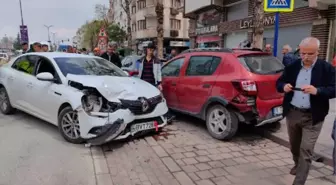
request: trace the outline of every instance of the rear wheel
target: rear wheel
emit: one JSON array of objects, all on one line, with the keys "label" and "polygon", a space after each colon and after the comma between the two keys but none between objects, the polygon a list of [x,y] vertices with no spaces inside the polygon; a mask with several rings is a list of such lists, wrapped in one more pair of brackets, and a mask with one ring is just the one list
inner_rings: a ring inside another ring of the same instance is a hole
[{"label": "rear wheel", "polygon": [[10,102],[10,100],[6,90],[4,87],[0,87],[0,110],[3,114],[7,115],[12,114],[15,110],[12,106]]},{"label": "rear wheel", "polygon": [[65,107],[60,113],[58,119],[58,127],[61,134],[65,140],[71,143],[76,144],[80,144],[84,142],[84,138],[83,140],[80,136],[80,127],[78,117],[78,113],[75,111],[69,106],[67,107]]},{"label": "rear wheel", "polygon": [[214,105],[207,111],[206,118],[206,122],[207,128],[211,136],[217,139],[222,140],[227,140],[232,138],[236,133],[238,129],[238,120],[234,113],[228,111],[224,106],[220,105]]}]

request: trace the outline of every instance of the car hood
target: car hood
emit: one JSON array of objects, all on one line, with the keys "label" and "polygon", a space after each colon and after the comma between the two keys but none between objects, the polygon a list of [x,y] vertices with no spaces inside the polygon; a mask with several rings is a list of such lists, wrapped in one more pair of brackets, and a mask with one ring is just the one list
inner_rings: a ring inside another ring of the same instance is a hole
[{"label": "car hood", "polygon": [[109,101],[114,102],[119,102],[119,99],[136,100],[140,97],[144,97],[149,98],[159,95],[161,93],[157,88],[150,84],[140,79],[132,77],[126,77],[106,76],[102,76],[80,75],[76,75],[68,74],[66,77],[68,81],[72,81],[83,84],[83,86],[96,88],[101,94],[103,96]]}]

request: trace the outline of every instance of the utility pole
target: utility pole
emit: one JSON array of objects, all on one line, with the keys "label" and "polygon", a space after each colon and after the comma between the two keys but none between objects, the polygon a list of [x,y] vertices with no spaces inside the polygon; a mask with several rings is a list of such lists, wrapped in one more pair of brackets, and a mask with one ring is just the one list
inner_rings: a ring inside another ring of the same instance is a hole
[{"label": "utility pole", "polygon": [[55,38],[56,36],[56,32],[52,32],[50,33],[54,36],[52,37],[53,39],[53,44],[51,44],[54,48],[55,51],[56,49],[56,42]]},{"label": "utility pole", "polygon": [[43,25],[47,28],[48,34],[48,42],[51,43],[50,36],[50,28],[54,26],[52,25]]},{"label": "utility pole", "polygon": [[23,27],[24,23],[23,16],[22,5],[21,0],[19,0],[20,8],[21,20],[21,24]]}]

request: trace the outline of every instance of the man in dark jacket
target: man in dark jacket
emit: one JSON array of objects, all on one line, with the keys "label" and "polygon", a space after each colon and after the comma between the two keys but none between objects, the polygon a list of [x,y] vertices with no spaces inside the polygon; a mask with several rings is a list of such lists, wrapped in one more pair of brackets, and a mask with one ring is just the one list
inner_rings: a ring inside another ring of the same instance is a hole
[{"label": "man in dark jacket", "polygon": [[26,42],[24,42],[20,45],[22,45],[22,54],[23,54],[27,53],[29,46],[28,48],[28,43]]},{"label": "man in dark jacket", "polygon": [[292,48],[288,45],[284,45],[282,50],[283,58],[282,62],[284,66],[287,66],[291,64],[298,59],[294,54],[292,51]]},{"label": "man in dark jacket", "polygon": [[296,176],[292,185],[304,185],[308,175],[313,156],[314,147],[320,133],[325,118],[329,111],[329,99],[335,98],[335,91],[336,87],[335,76],[335,68],[331,66],[331,64],[323,60],[317,59],[320,44],[319,40],[313,37],[303,39],[300,45],[300,53],[301,59],[297,60],[290,65],[286,67],[283,73],[277,81],[276,86],[278,92],[285,93],[283,103],[283,116],[286,117],[287,128],[289,136],[290,147],[295,165],[289,173]]},{"label": "man in dark jacket", "polygon": [[37,42],[36,42],[32,44],[31,43],[30,48],[27,52],[27,53],[34,52],[41,52],[42,48],[41,43]]},{"label": "man in dark jacket", "polygon": [[120,68],[122,65],[121,66],[121,61],[118,54],[116,52],[116,45],[114,44],[109,44],[108,47],[107,52],[104,53],[100,56],[103,58],[111,62]]}]

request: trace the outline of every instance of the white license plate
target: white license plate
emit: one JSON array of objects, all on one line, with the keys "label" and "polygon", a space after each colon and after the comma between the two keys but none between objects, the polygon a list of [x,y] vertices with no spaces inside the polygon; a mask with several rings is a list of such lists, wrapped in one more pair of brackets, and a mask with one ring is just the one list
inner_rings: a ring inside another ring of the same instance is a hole
[{"label": "white license plate", "polygon": [[273,116],[278,116],[283,114],[283,107],[282,106],[278,106],[278,107],[273,108]]},{"label": "white license plate", "polygon": [[154,123],[155,122],[148,122],[144,123],[141,123],[132,125],[131,128],[131,132],[132,134],[140,131],[146,130],[153,129],[155,128]]}]

